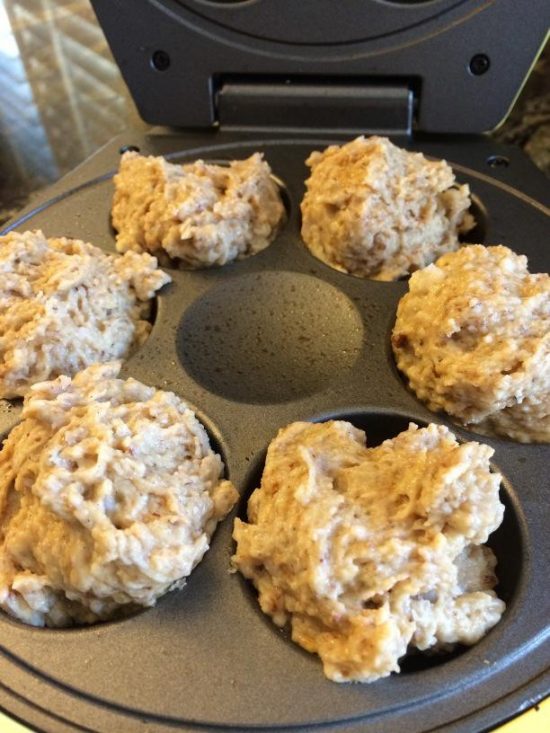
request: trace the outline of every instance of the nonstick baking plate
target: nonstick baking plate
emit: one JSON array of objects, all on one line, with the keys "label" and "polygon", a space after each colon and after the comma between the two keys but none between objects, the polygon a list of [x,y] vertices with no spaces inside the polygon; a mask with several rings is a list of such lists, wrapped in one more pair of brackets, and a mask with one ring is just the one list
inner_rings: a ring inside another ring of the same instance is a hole
[{"label": "nonstick baking plate", "polygon": [[[155,323],[149,341],[125,363],[124,374],[179,394],[198,412],[241,495],[241,502],[216,531],[211,548],[182,590],[168,594],[154,607],[121,621],[67,630],[32,629],[2,616],[0,620],[0,705],[14,716],[44,731],[62,731],[300,730],[341,731],[484,731],[548,694],[550,674],[548,570],[550,566],[549,447],[481,437],[451,424],[444,416],[431,414],[407,389],[393,363],[389,339],[398,300],[407,288],[406,282],[384,283],[358,279],[335,271],[315,259],[301,243],[299,206],[308,172],[304,162],[311,150],[323,148],[336,140],[218,134],[186,136],[161,132],[149,135],[125,133],[60,182],[7,228],[42,228],[46,234],[82,238],[114,253],[114,235],[109,222],[113,178],[122,145],[134,144],[145,154],[164,154],[177,163],[201,158],[220,162],[262,151],[282,185],[289,218],[274,243],[260,254],[218,270],[170,271],[173,281],[158,298]],[[489,542],[498,556],[499,593],[509,606],[501,622],[476,646],[442,657],[409,657],[401,673],[369,685],[333,683],[324,678],[319,660],[297,646],[260,611],[252,586],[229,570],[233,517],[244,513],[248,495],[258,484],[267,445],[281,427],[294,420],[318,420],[332,417],[344,418],[367,430],[370,445],[399,433],[411,421],[448,423],[461,439],[483,440],[495,448],[494,464],[503,474],[502,498],[506,505],[505,521]],[[549,270],[548,211],[540,202],[548,182],[526,162],[482,139],[463,142],[415,142],[413,148],[450,161],[460,182],[468,182],[476,198],[477,241],[504,244],[529,257],[531,271]],[[0,402],[0,431],[5,436],[19,418],[20,402]]]}]

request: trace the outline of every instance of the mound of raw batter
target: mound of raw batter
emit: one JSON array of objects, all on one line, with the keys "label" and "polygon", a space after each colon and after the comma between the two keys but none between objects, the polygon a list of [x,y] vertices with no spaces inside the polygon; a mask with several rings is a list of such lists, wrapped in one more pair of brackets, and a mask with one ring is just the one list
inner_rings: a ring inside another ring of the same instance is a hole
[{"label": "mound of raw batter", "polygon": [[25,401],[21,423],[11,431],[0,454],[0,607],[21,621],[34,625],[63,626],[76,622],[90,623],[111,617],[122,609],[153,605],[158,597],[169,590],[182,587],[188,575],[205,554],[217,522],[224,518],[235,502],[238,494],[230,482],[222,480],[223,463],[212,450],[205,430],[188,406],[173,393],[157,390],[132,379],[117,379],[120,363],[91,366],[71,379],[65,376],[34,386]]},{"label": "mound of raw batter", "polygon": [[144,342],[152,326],[144,318],[149,314],[149,301],[158,289],[172,279],[158,268],[156,259],[148,254],[127,253],[123,257],[110,255],[88,243],[66,238],[46,238],[41,231],[29,231],[22,233],[13,232],[0,238],[0,399],[25,395],[32,384],[64,374],[71,375],[91,364],[127,356],[130,349]]},{"label": "mound of raw batter", "polygon": [[376,137],[360,137],[340,147],[334,145],[321,152],[313,152],[306,162],[311,169],[311,176],[306,182],[307,191],[302,202],[302,237],[313,254],[333,268],[361,277],[386,281],[398,278],[425,266],[445,252],[456,249],[459,245],[458,234],[467,232],[475,224],[468,210],[470,203],[468,185],[456,186],[453,171],[445,161],[429,161],[422,154],[408,152],[392,144],[387,138]]},{"label": "mound of raw batter", "polygon": [[503,507],[498,498],[500,475],[489,471],[490,447],[473,442],[459,445],[447,428],[433,424],[422,430],[412,423],[407,431],[375,448],[365,448],[365,434],[345,421],[331,421],[323,424],[295,423],[281,430],[270,446],[260,488],[253,493],[248,504],[249,525],[237,519],[233,533],[238,546],[233,563],[256,586],[262,610],[280,627],[290,620],[293,640],[322,659],[326,676],[335,681],[373,681],[400,669],[398,661],[411,646],[421,650],[447,648],[455,643],[474,644],[500,619],[506,605],[493,593],[495,556],[483,543],[503,519]]},{"label": "mound of raw batter", "polygon": [[255,254],[269,245],[275,236],[285,214],[278,187],[271,175],[271,169],[258,152],[245,160],[232,161],[228,166],[208,164],[201,160],[185,165],[170,164],[162,157],[145,157],[133,152],[127,152],[122,157],[118,174],[114,177],[115,189],[112,212],[113,225],[117,232],[117,249],[122,252],[129,250],[154,252],[160,258],[168,256],[179,261],[181,265],[194,268],[221,265]]},{"label": "mound of raw batter", "polygon": [[473,245],[443,256],[436,263],[413,275],[409,283],[409,292],[400,300],[392,341],[398,367],[406,375],[413,390],[433,410],[444,410],[474,430],[503,435],[522,442],[550,442],[550,276],[546,274],[529,274],[526,259],[503,246],[488,247]]}]

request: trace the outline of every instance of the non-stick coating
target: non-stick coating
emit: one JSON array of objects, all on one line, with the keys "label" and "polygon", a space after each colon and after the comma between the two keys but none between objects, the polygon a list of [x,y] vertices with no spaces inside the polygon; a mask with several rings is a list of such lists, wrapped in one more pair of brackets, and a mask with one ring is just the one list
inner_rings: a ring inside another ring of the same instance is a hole
[{"label": "non-stick coating", "polygon": [[[233,517],[245,511],[246,496],[257,486],[266,447],[279,428],[292,421],[342,417],[367,430],[370,445],[397,434],[411,421],[449,423],[443,416],[431,414],[408,390],[395,368],[388,343],[397,304],[408,284],[372,282],[337,273],[314,258],[301,243],[299,208],[307,172],[304,161],[311,150],[324,148],[331,140],[214,137],[125,134],[51,190],[52,202],[40,204],[9,226],[19,229],[42,228],[46,234],[82,238],[110,251],[116,251],[108,217],[113,190],[111,178],[123,143],[138,145],[143,153],[168,154],[172,161],[233,159],[261,150],[283,184],[289,219],[274,243],[259,255],[220,269],[170,272],[174,281],[159,295],[155,326],[146,344],[125,364],[124,373],[160,388],[172,390],[189,402],[205,425],[243,499],[230,517],[218,527],[211,548],[184,588],[161,599],[156,607],[122,621],[69,630],[32,629],[4,617],[0,618],[0,705],[43,730],[154,731],[217,729],[300,729],[370,731],[483,730],[548,692],[548,598],[546,588],[550,555],[548,493],[548,447],[484,438],[454,427],[460,438],[484,440],[495,448],[494,463],[505,477],[501,495],[507,506],[504,524],[490,541],[498,556],[499,591],[509,606],[502,620],[478,645],[445,658],[406,660],[403,673],[368,685],[339,685],[325,679],[318,658],[299,648],[260,611],[252,588],[237,574],[229,573]],[[529,257],[531,271],[549,270],[548,212],[533,199],[543,182],[520,161],[501,171],[485,167],[485,158],[496,149],[486,143],[426,144],[413,147],[453,162],[458,180],[469,184],[479,200],[480,230],[487,243],[502,243]],[[0,432],[5,435],[18,419],[19,404],[0,402]],[[468,167],[468,155],[479,170]]]}]

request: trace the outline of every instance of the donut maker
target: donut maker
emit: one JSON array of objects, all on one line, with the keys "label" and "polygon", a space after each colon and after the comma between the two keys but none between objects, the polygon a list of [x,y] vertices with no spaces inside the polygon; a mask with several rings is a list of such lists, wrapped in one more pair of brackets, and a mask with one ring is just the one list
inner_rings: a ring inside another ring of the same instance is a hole
[{"label": "donut maker", "polygon": [[[337,273],[314,258],[300,240],[300,206],[308,171],[304,162],[310,152],[364,133],[387,134],[397,143],[450,162],[459,181],[471,185],[477,224],[468,241],[504,244],[528,256],[532,272],[549,270],[548,181],[517,151],[500,147],[479,133],[496,125],[506,114],[544,40],[550,12],[547,0],[461,0],[398,1],[350,0],[208,2],[204,0],[93,0],[94,8],[144,120],[159,126],[147,134],[128,130],[55,185],[4,230],[42,228],[46,234],[82,238],[114,253],[115,247],[109,214],[119,154],[129,146],[179,163],[201,158],[220,163],[262,150],[280,184],[289,217],[274,242],[260,254],[222,268],[196,271],[170,270],[173,280],[157,298],[152,336],[124,365],[124,374],[179,394],[197,411],[241,496],[239,506],[217,529],[211,548],[182,590],[168,594],[154,607],[121,621],[64,630],[34,629],[0,616],[0,706],[11,715],[42,731],[161,732],[218,730],[352,732],[435,731],[466,732],[491,730],[549,693],[549,447],[481,437],[429,412],[408,390],[394,366],[389,340],[398,301],[407,289],[407,282],[380,283]],[[504,523],[489,541],[498,558],[499,593],[508,605],[502,621],[474,647],[442,656],[410,656],[403,661],[402,673],[369,685],[333,683],[324,678],[319,660],[297,646],[260,611],[253,588],[238,574],[229,574],[234,514],[246,515],[246,499],[259,482],[267,445],[279,428],[294,420],[317,420],[342,417],[367,430],[370,446],[399,433],[411,421],[448,423],[461,439],[483,440],[495,448],[494,466],[503,473]],[[5,436],[20,417],[20,401],[0,401],[0,433]]]}]

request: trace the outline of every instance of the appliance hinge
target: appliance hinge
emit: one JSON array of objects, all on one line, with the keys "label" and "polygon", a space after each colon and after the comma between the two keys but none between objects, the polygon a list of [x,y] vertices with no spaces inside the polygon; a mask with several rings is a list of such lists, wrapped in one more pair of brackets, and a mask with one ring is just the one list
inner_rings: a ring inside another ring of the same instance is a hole
[{"label": "appliance hinge", "polygon": [[215,96],[217,120],[222,129],[291,131],[295,132],[332,132],[381,134],[410,136],[412,131],[414,104],[414,91],[406,84],[369,85],[349,84],[317,84],[285,82],[268,83],[240,82],[227,81],[220,86]]}]

